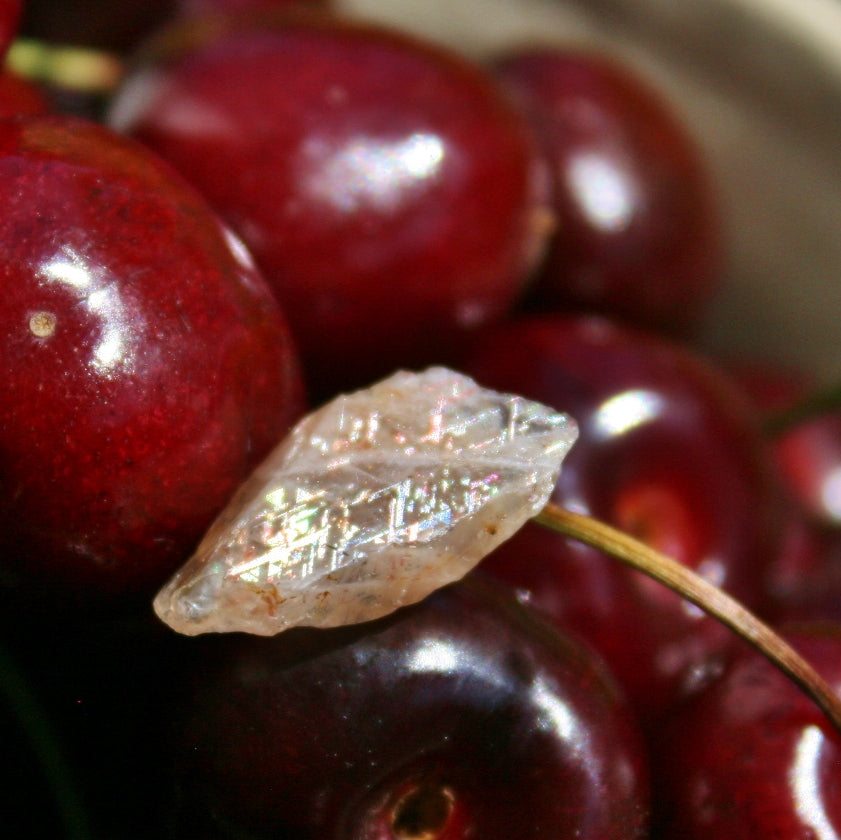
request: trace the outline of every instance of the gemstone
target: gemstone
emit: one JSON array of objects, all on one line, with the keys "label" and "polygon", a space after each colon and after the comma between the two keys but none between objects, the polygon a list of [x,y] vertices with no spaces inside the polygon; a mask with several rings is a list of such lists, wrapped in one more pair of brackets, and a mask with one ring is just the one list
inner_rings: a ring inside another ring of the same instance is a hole
[{"label": "gemstone", "polygon": [[175,630],[188,635],[236,631],[269,636],[297,625],[328,627],[368,621],[416,601],[462,576],[545,505],[558,478],[562,460],[577,436],[576,423],[567,415],[521,397],[484,389],[466,376],[438,366],[419,373],[401,371],[367,389],[338,397],[303,419],[246,482],[208,532],[195,554],[158,594],[154,604],[158,616]]}]

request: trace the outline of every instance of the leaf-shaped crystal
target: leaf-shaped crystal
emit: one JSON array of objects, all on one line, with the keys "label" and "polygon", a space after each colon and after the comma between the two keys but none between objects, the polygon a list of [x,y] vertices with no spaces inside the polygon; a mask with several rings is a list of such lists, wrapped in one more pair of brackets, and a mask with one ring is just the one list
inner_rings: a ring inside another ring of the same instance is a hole
[{"label": "leaf-shaped crystal", "polygon": [[337,398],[303,419],[249,479],[209,531],[193,557],[160,592],[155,601],[156,613],[175,630],[187,634],[234,630],[269,636],[295,625],[328,627],[370,620],[417,601],[438,588],[460,578],[543,507],[556,483],[562,459],[578,435],[574,420],[536,402],[483,389],[466,376],[440,367],[420,373],[399,372],[370,388]]}]

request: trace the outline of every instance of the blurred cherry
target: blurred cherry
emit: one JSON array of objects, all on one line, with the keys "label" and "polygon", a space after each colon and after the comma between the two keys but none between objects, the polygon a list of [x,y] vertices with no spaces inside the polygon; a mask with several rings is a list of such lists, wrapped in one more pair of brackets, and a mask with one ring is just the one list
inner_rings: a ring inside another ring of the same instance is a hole
[{"label": "blurred cherry", "polygon": [[3,586],[15,601],[57,600],[66,606],[148,596],[179,565],[233,491],[301,411],[301,386],[294,349],[283,316],[240,242],[227,232],[194,191],[139,145],[92,124],[59,116],[0,121],[0,278],[5,292],[0,312],[0,365],[5,372],[0,391],[0,559]]},{"label": "blurred cherry", "polygon": [[212,13],[234,13],[247,12],[298,5],[327,7],[332,5],[332,0],[177,0],[177,13],[191,16]]},{"label": "blurred cherry", "polygon": [[274,638],[206,639],[212,664],[197,676],[196,688],[187,701],[177,778],[179,790],[179,826],[207,838],[330,837],[363,840],[438,840],[564,837],[599,840],[646,837],[647,813],[645,761],[635,725],[600,660],[540,622],[511,599],[464,581],[388,618],[365,625],[333,631],[293,630]]},{"label": "blurred cherry", "polygon": [[49,103],[43,93],[37,85],[25,78],[11,71],[7,70],[0,74],[0,118],[6,118],[21,115],[40,115],[48,113],[50,109]]},{"label": "blurred cherry", "polygon": [[541,300],[556,305],[581,308],[614,315],[641,325],[674,332],[698,324],[717,285],[720,251],[717,213],[699,151],[669,105],[630,68],[595,54],[547,49],[517,51],[502,57],[493,65],[498,76],[522,104],[541,140],[554,182],[554,209],[557,215],[556,233],[540,286]]},{"label": "blurred cherry", "polygon": [[[484,385],[523,394],[571,414],[579,423],[580,437],[565,461],[553,498],[561,506],[602,519],[683,563],[753,606],[760,599],[763,569],[772,551],[774,497],[758,430],[739,390],[721,373],[679,345],[596,318],[556,316],[523,320],[488,332],[466,360],[466,369]],[[584,546],[529,525],[483,564],[483,568],[509,583],[560,626],[580,633],[604,655],[644,717],[652,720],[673,701],[685,672],[706,653],[726,643],[729,631],[657,583]]]},{"label": "blurred cherry", "polygon": [[[835,527],[841,526],[841,412],[837,409],[797,421],[778,431],[772,430],[774,452],[781,477],[788,492],[810,517],[818,522]],[[807,374],[769,364],[742,362],[733,366],[734,374],[763,416],[772,420],[820,391],[818,384]]]},{"label": "blurred cherry", "polygon": [[[657,838],[752,840],[759,837],[780,840],[804,840],[808,838],[833,838],[841,835],[841,737],[810,699],[763,657],[742,645],[720,675],[683,706],[658,733],[655,765]],[[786,638],[841,692],[841,624],[805,625],[792,627]]]},{"label": "blurred cherry", "polygon": [[517,298],[546,237],[545,174],[524,121],[484,73],[456,55],[384,29],[322,16],[277,13],[230,17],[227,24],[185,25],[168,31],[137,63],[114,102],[109,121],[166,157],[200,189],[249,246],[289,315],[313,389],[321,394],[369,382],[401,366],[410,367],[450,359],[454,346],[506,312]]},{"label": "blurred cherry", "polygon": [[21,13],[22,0],[0,0],[0,59],[4,56],[9,46],[17,33],[19,21]]}]

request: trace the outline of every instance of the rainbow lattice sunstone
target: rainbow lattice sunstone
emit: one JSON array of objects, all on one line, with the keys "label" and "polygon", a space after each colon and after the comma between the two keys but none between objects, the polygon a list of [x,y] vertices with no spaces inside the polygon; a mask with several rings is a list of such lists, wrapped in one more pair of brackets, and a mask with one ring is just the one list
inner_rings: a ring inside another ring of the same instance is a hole
[{"label": "rainbow lattice sunstone", "polygon": [[328,627],[367,621],[417,601],[438,588],[459,579],[545,505],[556,482],[563,458],[577,437],[576,423],[566,415],[521,397],[483,389],[467,376],[442,368],[432,368],[420,373],[399,372],[367,389],[339,397],[302,420],[241,489],[208,532],[196,553],[155,598],[156,613],[175,630],[187,634],[239,631],[268,636],[297,625]]}]

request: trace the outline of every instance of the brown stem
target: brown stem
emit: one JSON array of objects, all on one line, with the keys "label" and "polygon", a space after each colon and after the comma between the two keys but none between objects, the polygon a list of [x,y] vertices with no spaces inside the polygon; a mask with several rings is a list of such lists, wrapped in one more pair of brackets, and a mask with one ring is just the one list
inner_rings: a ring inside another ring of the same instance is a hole
[{"label": "brown stem", "polygon": [[567,511],[550,502],[534,519],[538,524],[596,548],[660,582],[720,621],[753,646],[796,683],[821,708],[835,728],[841,733],[841,700],[817,672],[782,638],[733,598],[686,567],[611,526],[590,517]]}]

